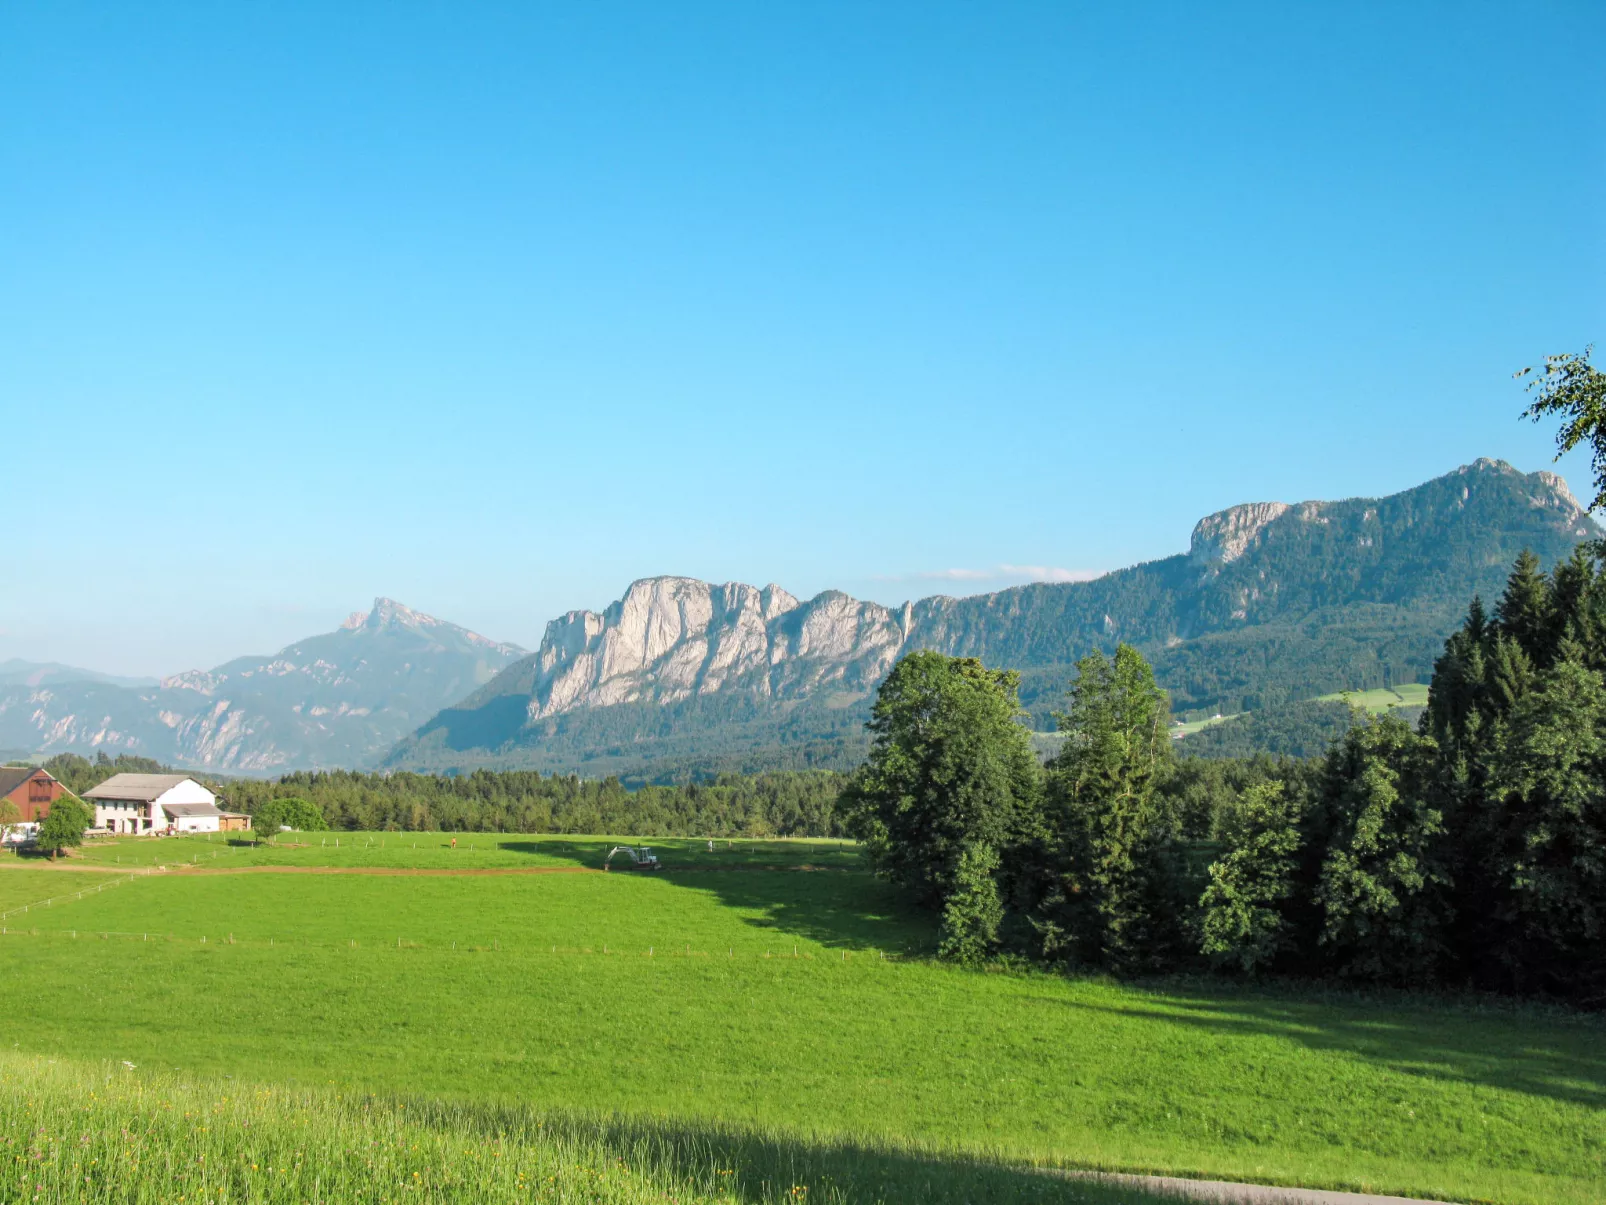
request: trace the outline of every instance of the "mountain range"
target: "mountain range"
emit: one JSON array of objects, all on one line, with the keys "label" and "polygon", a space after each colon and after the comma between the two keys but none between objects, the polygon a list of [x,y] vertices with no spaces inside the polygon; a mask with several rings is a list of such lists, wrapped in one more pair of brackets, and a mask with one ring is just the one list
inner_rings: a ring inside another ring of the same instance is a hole
[{"label": "mountain range", "polygon": [[639,580],[608,610],[572,612],[550,623],[539,649],[424,726],[387,757],[388,767],[441,768],[486,765],[660,776],[779,766],[842,766],[863,755],[863,727],[874,688],[898,657],[921,647],[1022,671],[1022,698],[1038,729],[1051,729],[1079,656],[1126,641],[1145,651],[1182,714],[1254,710],[1342,689],[1424,680],[1473,594],[1494,595],[1524,547],[1551,564],[1600,531],[1558,476],[1545,472],[1523,474],[1504,462],[1482,460],[1389,498],[1323,502],[1245,504],[1205,517],[1193,529],[1189,551],[1082,582],[1034,584],[967,598],[936,596],[889,607],[830,591],[803,602],[776,586],[716,585],[677,576]]},{"label": "mountain range", "polygon": [[242,774],[333,767],[444,770],[515,767],[642,779],[781,767],[845,767],[863,755],[865,722],[876,685],[900,656],[923,647],[1021,671],[1023,701],[1036,728],[1050,730],[1080,655],[1125,641],[1143,650],[1184,717],[1269,708],[1336,690],[1422,681],[1473,594],[1496,595],[1518,551],[1531,548],[1548,566],[1601,532],[1557,475],[1480,460],[1420,486],[1380,499],[1238,505],[1199,520],[1186,552],[1079,582],[1034,584],[972,597],[935,596],[888,607],[831,590],[804,601],[775,585],[716,584],[674,576],[642,579],[603,612],[574,611],[550,622],[536,652],[496,642],[383,598],[337,630],[279,651],[142,685],[47,674],[0,677],[0,748],[138,753],[178,765]]},{"label": "mountain range", "polygon": [[416,726],[523,657],[526,653],[380,597],[369,612],[353,614],[339,630],[295,643],[272,655],[240,658],[209,670],[184,672],[151,685],[128,686],[105,680],[53,677],[0,685],[0,747],[48,753],[63,751],[140,754],[174,765],[238,773],[269,773],[298,768],[371,766]]}]

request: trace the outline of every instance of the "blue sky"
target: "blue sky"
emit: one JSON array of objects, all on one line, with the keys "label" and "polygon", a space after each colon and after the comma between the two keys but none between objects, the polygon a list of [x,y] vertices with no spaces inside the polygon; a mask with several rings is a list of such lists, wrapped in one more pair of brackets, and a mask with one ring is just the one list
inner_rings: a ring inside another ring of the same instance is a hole
[{"label": "blue sky", "polygon": [[[138,5],[12,4],[0,9],[0,425],[12,468],[0,508],[13,574],[0,599],[0,653],[144,674],[203,666],[329,628],[379,593],[529,647],[558,612],[608,603],[635,577],[668,572],[881,598],[982,591],[1041,572],[1101,570],[1182,550],[1197,517],[1239,501],[1391,493],[1485,454],[1548,468],[1552,431],[1519,423],[1514,368],[1606,336],[1606,79],[1585,50],[1606,36],[1600,3],[1245,5],[905,4]],[[1587,463],[1560,466],[1582,493]]]}]

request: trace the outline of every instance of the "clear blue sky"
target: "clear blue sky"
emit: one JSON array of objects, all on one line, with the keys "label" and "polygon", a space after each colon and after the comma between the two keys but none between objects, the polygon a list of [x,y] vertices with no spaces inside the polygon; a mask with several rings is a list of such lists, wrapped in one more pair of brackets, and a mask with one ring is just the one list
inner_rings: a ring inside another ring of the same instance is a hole
[{"label": "clear blue sky", "polygon": [[[9,465],[0,507],[10,569],[0,600],[0,653],[154,674],[201,666],[329,628],[378,593],[530,647],[561,610],[607,604],[635,577],[668,572],[881,598],[991,589],[1042,569],[1106,569],[1182,550],[1197,517],[1238,501],[1391,493],[1485,454],[1547,468],[1552,431],[1519,423],[1514,368],[1606,336],[1606,84],[1603,4],[940,4],[32,4],[0,7],[0,424]],[[1582,493],[1587,464],[1561,466]]]}]

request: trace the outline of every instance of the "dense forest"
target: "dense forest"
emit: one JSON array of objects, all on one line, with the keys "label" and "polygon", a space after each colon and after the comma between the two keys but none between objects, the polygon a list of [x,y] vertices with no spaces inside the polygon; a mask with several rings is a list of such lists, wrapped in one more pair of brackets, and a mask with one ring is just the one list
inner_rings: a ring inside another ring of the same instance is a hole
[{"label": "dense forest", "polygon": [[594,779],[526,772],[479,772],[455,777],[399,773],[387,775],[338,771],[295,773],[274,782],[239,780],[224,788],[232,806],[256,813],[269,799],[304,798],[317,806],[330,828],[361,830],[421,830],[541,833],[604,833],[622,836],[841,836],[833,809],[843,776],[821,771],[721,777],[709,782],[627,789],[616,778]]}]

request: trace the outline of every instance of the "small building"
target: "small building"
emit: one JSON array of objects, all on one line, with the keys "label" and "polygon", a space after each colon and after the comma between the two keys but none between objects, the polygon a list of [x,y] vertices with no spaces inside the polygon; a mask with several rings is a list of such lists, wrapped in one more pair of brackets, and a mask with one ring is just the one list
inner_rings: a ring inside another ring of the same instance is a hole
[{"label": "small building", "polygon": [[111,833],[130,834],[169,832],[219,832],[224,814],[218,807],[214,793],[187,775],[119,773],[84,794],[83,798],[95,807],[95,827]]},{"label": "small building", "polygon": [[225,814],[213,804],[203,803],[169,803],[162,806],[167,817],[169,829],[176,833],[221,832]]},{"label": "small building", "polygon": [[252,827],[252,819],[249,814],[224,811],[220,813],[219,831],[225,832],[240,831],[249,831]]},{"label": "small building", "polygon": [[9,800],[17,806],[22,823],[35,824],[49,814],[50,805],[65,792],[64,786],[49,773],[36,767],[0,767],[0,799]]}]

